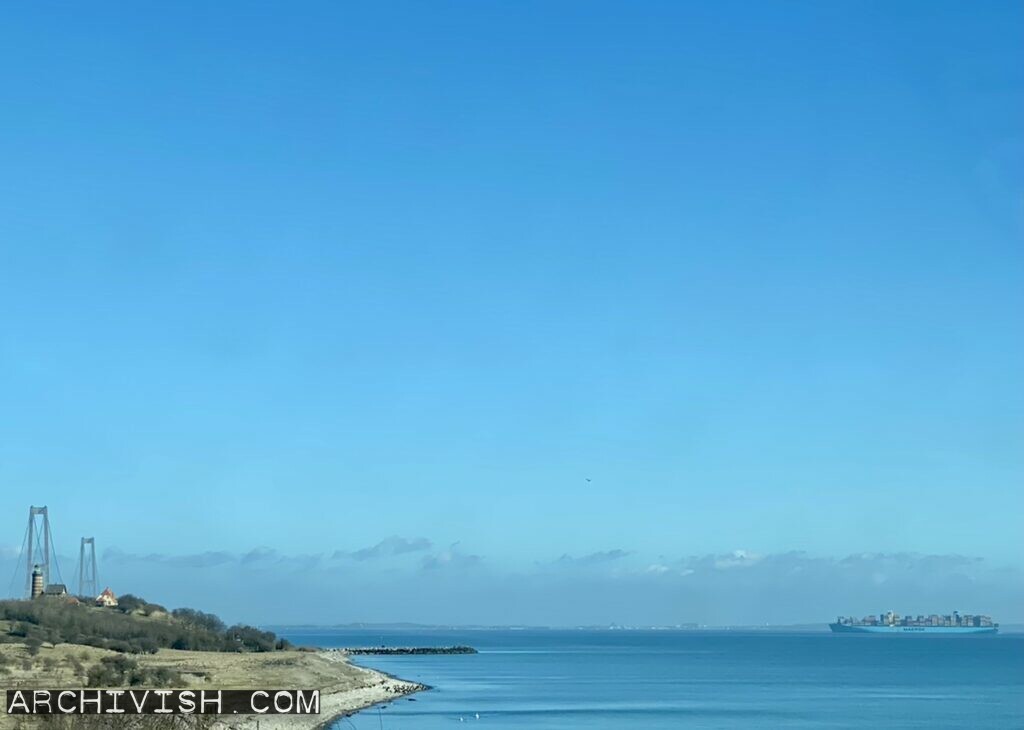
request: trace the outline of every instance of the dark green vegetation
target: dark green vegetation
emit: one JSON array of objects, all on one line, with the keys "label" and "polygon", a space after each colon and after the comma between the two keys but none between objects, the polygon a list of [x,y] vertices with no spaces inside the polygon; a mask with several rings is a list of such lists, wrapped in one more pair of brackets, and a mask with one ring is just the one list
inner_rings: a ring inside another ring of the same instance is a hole
[{"label": "dark green vegetation", "polygon": [[289,644],[272,633],[244,625],[226,626],[217,616],[192,609],[181,608],[168,612],[162,607],[131,595],[125,595],[116,609],[94,607],[58,599],[42,598],[30,601],[0,601],[0,622],[10,622],[6,635],[0,635],[0,641],[25,643],[31,652],[44,642],[82,644],[127,653],[154,653],[161,648],[203,651],[250,652],[267,652],[292,648]]},{"label": "dark green vegetation", "polygon": [[89,669],[87,676],[87,687],[121,687],[130,686],[163,687],[180,686],[183,681],[180,673],[164,667],[155,668],[149,667],[141,667],[136,660],[124,655],[104,656],[98,664]]}]

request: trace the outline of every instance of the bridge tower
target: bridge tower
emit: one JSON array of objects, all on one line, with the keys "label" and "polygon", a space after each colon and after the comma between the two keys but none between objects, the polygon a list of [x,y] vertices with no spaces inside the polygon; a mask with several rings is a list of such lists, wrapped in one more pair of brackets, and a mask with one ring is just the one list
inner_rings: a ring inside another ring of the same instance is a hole
[{"label": "bridge tower", "polygon": [[27,534],[26,576],[25,595],[31,598],[32,586],[32,575],[36,565],[40,569],[44,586],[49,585],[51,574],[50,570],[52,549],[51,534],[47,506],[40,507],[31,506]]},{"label": "bridge tower", "polygon": [[80,545],[78,595],[93,600],[98,594],[98,584],[95,549],[95,537],[82,537]]}]

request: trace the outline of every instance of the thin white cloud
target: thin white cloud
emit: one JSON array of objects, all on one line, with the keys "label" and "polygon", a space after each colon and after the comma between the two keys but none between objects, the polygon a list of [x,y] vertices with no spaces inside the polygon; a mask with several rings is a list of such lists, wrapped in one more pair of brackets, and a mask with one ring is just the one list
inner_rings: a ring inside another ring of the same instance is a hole
[{"label": "thin white cloud", "polygon": [[336,551],[333,555],[333,559],[348,558],[358,561],[374,560],[386,557],[396,556],[429,550],[433,547],[433,543],[425,537],[407,538],[396,536],[391,536],[379,542],[372,546],[353,551]]},{"label": "thin white cloud", "polygon": [[424,556],[420,563],[421,569],[426,570],[471,568],[479,566],[484,560],[479,555],[463,553],[459,548],[459,543],[455,542],[446,550]]},{"label": "thin white cloud", "polygon": [[581,566],[596,565],[604,564],[618,561],[629,556],[631,552],[621,549],[610,549],[612,550],[597,551],[577,558],[567,554],[563,554],[556,562],[562,564]]}]

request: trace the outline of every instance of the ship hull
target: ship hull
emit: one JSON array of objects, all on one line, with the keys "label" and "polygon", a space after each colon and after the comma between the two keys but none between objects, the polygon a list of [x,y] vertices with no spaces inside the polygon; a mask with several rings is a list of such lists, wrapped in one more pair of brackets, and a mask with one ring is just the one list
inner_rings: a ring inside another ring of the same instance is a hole
[{"label": "ship hull", "polygon": [[994,634],[998,632],[998,627],[939,626],[888,626],[854,625],[833,623],[828,626],[835,633],[879,634],[918,635],[967,635]]}]

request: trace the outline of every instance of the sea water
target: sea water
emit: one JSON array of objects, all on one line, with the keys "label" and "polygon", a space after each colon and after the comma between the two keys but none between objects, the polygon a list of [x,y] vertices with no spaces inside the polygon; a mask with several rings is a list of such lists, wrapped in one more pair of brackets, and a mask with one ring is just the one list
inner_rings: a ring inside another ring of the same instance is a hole
[{"label": "sea water", "polygon": [[402,678],[430,685],[432,689],[335,722],[334,730],[433,730],[458,727],[559,729],[667,728],[1024,728],[1024,636],[929,637],[714,631],[465,630],[352,631],[319,629],[283,631],[293,643],[315,646],[441,646],[463,644],[479,649],[476,655],[358,656],[356,662]]}]

